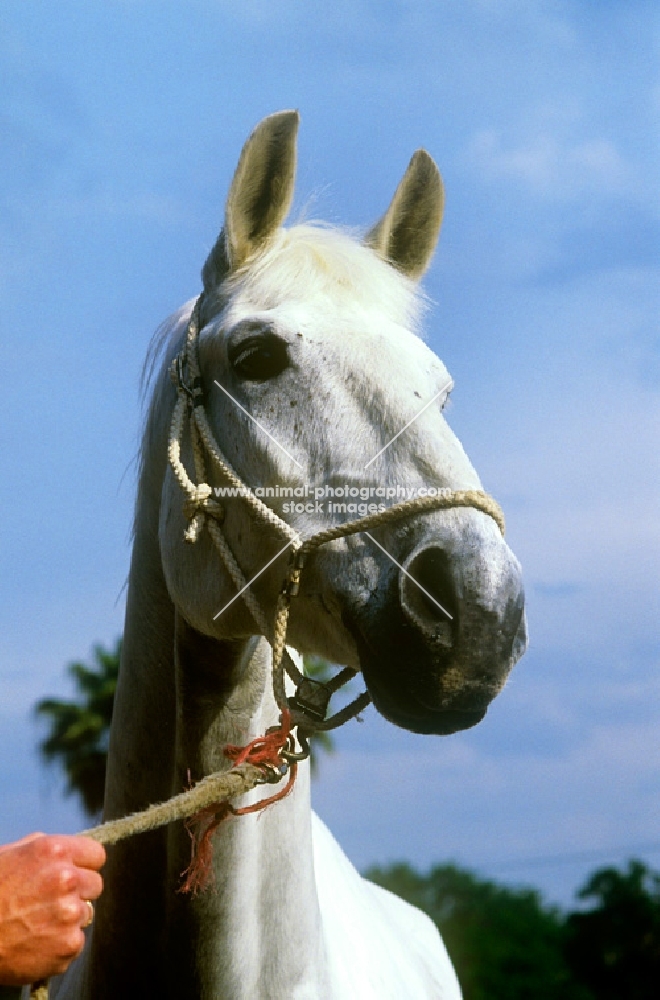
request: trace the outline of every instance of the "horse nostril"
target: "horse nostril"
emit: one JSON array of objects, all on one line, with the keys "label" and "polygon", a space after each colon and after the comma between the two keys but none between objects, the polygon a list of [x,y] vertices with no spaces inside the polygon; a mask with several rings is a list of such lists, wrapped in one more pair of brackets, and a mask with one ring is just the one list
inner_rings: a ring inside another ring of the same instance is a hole
[{"label": "horse nostril", "polygon": [[448,557],[442,548],[429,547],[416,554],[405,567],[406,573],[400,573],[400,592],[402,608],[409,618],[426,633],[446,645],[451,645],[457,625],[458,607]]}]

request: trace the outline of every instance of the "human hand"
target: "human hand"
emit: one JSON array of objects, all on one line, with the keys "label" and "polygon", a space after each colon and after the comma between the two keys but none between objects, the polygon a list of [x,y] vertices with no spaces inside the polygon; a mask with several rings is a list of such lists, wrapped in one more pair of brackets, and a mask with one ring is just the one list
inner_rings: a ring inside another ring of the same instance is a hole
[{"label": "human hand", "polygon": [[0,984],[21,985],[64,972],[72,960],[80,954],[86,941],[82,929],[90,923],[94,913],[90,902],[101,894],[103,883],[98,871],[105,862],[105,849],[87,836],[46,835],[37,833],[11,844],[0,846]]}]

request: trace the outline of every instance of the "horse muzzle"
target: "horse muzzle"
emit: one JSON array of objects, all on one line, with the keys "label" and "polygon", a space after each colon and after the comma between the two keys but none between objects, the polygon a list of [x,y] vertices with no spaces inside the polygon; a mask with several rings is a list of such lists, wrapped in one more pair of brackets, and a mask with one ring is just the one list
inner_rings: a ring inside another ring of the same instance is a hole
[{"label": "horse muzzle", "polygon": [[359,621],[357,629],[352,630],[358,646],[364,680],[377,710],[392,723],[416,733],[447,735],[472,727],[482,720],[492,699],[502,690],[511,669],[526,649],[527,637],[520,565],[506,545],[500,543],[497,553],[484,553],[476,546],[463,551],[460,560],[438,544],[421,544],[402,562],[397,582],[398,593],[392,593],[378,614]]}]

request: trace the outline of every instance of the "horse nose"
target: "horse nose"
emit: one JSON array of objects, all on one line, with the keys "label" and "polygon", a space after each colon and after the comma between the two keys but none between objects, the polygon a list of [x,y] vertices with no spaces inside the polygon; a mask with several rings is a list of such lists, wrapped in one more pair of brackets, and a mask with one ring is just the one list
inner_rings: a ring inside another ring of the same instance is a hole
[{"label": "horse nose", "polygon": [[449,648],[453,645],[458,626],[458,601],[447,554],[442,548],[431,546],[412,554],[404,565],[400,577],[400,597],[402,609],[411,622],[436,643]]}]

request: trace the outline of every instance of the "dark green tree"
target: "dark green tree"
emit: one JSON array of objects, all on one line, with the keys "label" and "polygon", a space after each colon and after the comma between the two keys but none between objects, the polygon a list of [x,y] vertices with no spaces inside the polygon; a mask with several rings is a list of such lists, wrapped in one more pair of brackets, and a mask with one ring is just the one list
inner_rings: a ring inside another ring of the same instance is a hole
[{"label": "dark green tree", "polygon": [[631,860],[624,872],[610,867],[601,869],[592,874],[577,895],[579,899],[597,901],[592,909],[570,913],[566,921],[566,957],[576,979],[590,987],[597,1000],[655,1000],[660,994],[660,874],[651,872],[640,860]]},{"label": "dark green tree", "polygon": [[436,866],[426,875],[421,875],[405,863],[384,868],[373,867],[365,874],[373,881],[392,891],[427,913],[439,928],[457,972],[465,1000],[593,1000],[591,993],[574,982],[563,954],[563,923],[561,914],[553,907],[544,906],[538,893],[531,889],[512,889],[478,878],[474,874],[453,865]]},{"label": "dark green tree", "polygon": [[[106,650],[100,644],[93,647],[94,662],[91,666],[80,662],[70,663],[66,671],[74,680],[77,696],[74,700],[42,699],[35,707],[36,716],[47,718],[49,723],[49,733],[39,744],[40,753],[46,762],[59,761],[67,777],[67,793],[79,795],[84,809],[90,817],[98,816],[103,804],[109,734],[121,652],[121,638],[112,650]],[[320,754],[334,752],[334,742],[330,733],[318,733],[310,740],[312,774],[317,775]],[[318,680],[328,680],[331,672],[329,663],[316,657],[310,657],[305,660],[306,673]]]},{"label": "dark green tree", "polygon": [[90,666],[78,661],[68,665],[67,672],[74,680],[77,697],[70,701],[48,698],[39,701],[35,707],[36,715],[48,719],[49,733],[38,745],[44,761],[61,763],[67,778],[67,793],[79,795],[86,813],[95,817],[103,806],[108,741],[121,652],[121,638],[110,651],[97,644],[93,649],[94,663]]}]

